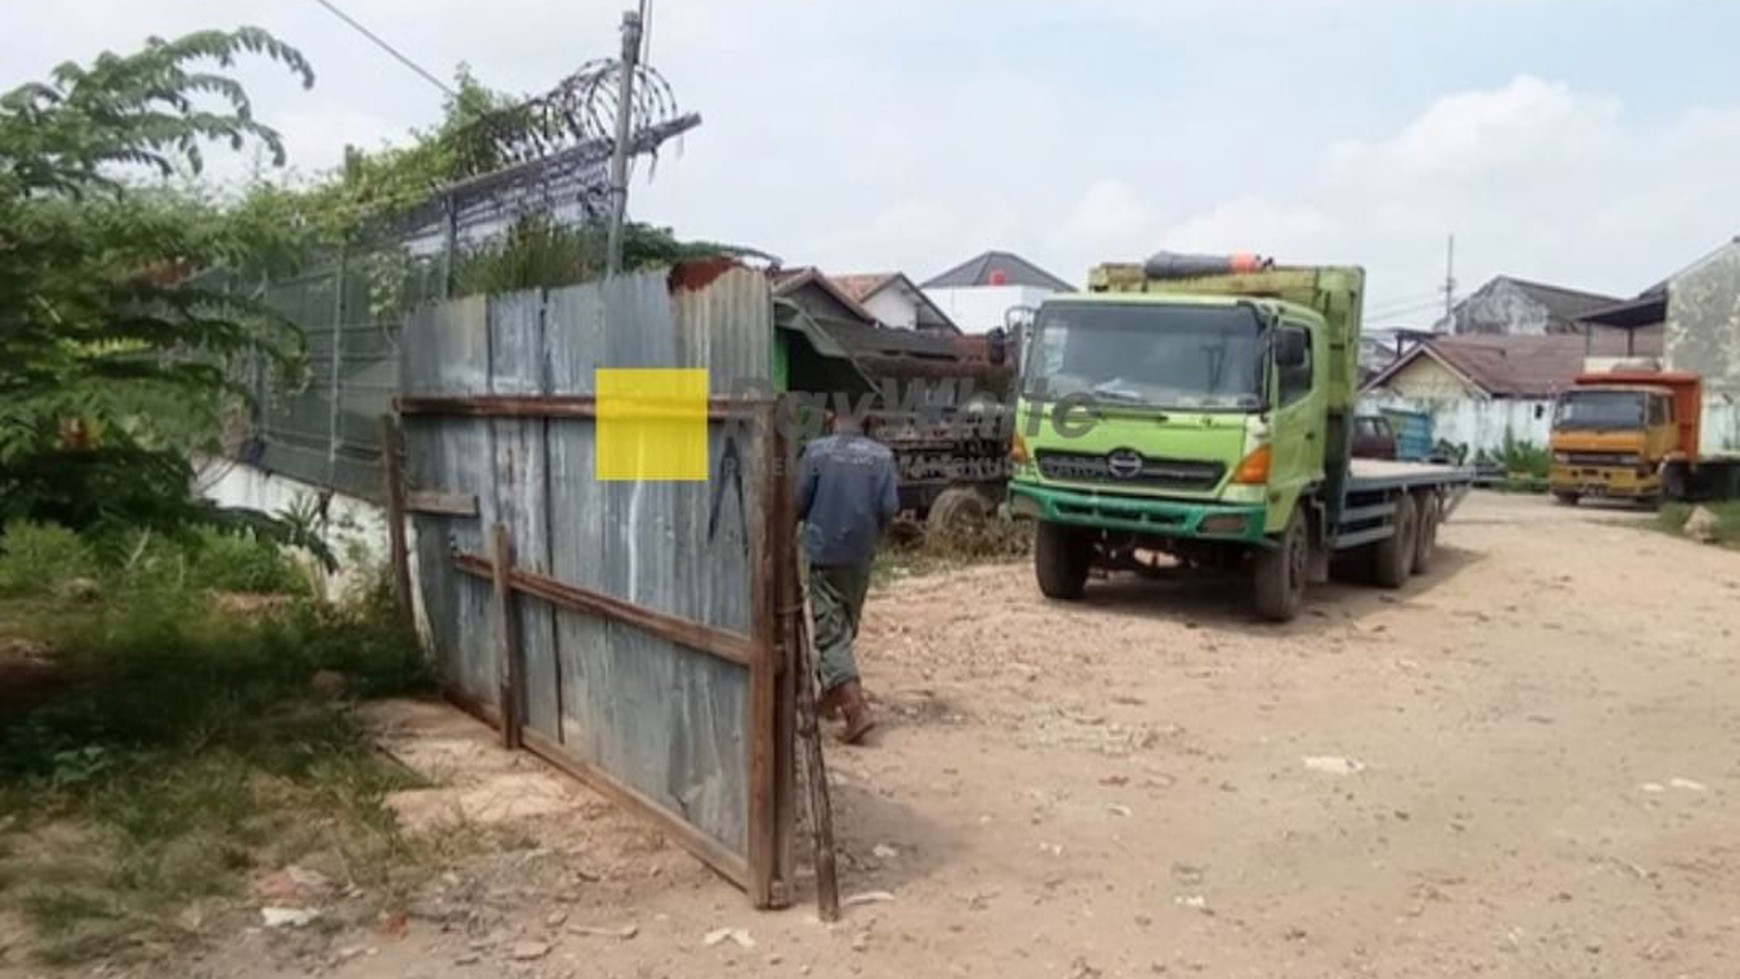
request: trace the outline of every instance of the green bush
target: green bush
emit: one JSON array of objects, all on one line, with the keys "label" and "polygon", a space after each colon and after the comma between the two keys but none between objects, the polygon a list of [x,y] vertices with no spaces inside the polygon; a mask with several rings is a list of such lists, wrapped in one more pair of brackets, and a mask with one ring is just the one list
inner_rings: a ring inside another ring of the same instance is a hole
[{"label": "green bush", "polygon": [[202,530],[189,549],[189,584],[195,587],[219,591],[259,594],[306,594],[309,590],[309,577],[278,545],[249,533],[225,534]]},{"label": "green bush", "polygon": [[1551,462],[1551,454],[1549,450],[1530,441],[1517,439],[1511,429],[1507,428],[1499,462],[1509,475],[1544,479],[1548,476]]},{"label": "green bush", "polygon": [[47,593],[56,585],[77,578],[94,576],[100,570],[97,555],[85,540],[69,529],[51,524],[18,521],[7,525],[0,534],[0,595],[14,596]]},{"label": "green bush", "polygon": [[311,593],[311,577],[281,546],[244,528],[226,532],[206,528],[180,540],[145,531],[126,540],[110,539],[103,548],[64,526],[19,521],[7,526],[0,536],[0,596],[47,595],[59,585],[75,579],[95,579],[106,592],[144,590],[159,600],[169,591],[185,589],[302,596]]},{"label": "green bush", "polygon": [[[1740,547],[1740,502],[1704,503],[1705,508],[1713,512],[1718,520],[1715,531],[1717,542],[1729,547]],[[1677,534],[1681,532],[1695,509],[1695,505],[1679,503],[1663,504],[1657,515],[1657,524],[1660,529]]]}]

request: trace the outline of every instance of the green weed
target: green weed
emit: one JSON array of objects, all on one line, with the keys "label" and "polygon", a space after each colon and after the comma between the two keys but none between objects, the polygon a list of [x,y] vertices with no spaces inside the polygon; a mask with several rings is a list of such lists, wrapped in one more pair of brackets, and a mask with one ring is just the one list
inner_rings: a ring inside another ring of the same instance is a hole
[{"label": "green weed", "polygon": [[16,912],[36,928],[39,958],[56,964],[112,955],[155,954],[198,938],[184,923],[184,911],[205,901],[235,901],[254,869],[310,861],[335,880],[385,897],[402,891],[419,865],[420,843],[403,838],[383,802],[388,793],[415,785],[412,774],[378,756],[347,700],[325,701],[309,682],[322,669],[343,675],[348,695],[366,698],[427,690],[428,676],[420,651],[394,615],[388,591],[378,586],[344,607],[303,600],[245,616],[222,611],[193,579],[134,573],[71,616],[8,619],[34,623],[55,653],[58,681],[38,699],[0,720],[0,908]]},{"label": "green weed", "polygon": [[[1740,502],[1709,503],[1702,505],[1715,514],[1718,520],[1715,531],[1717,542],[1725,546],[1740,548]],[[1687,504],[1669,503],[1662,506],[1657,515],[1656,522],[1659,529],[1676,534],[1680,534],[1697,506]]]},{"label": "green weed", "polygon": [[98,556],[87,541],[68,529],[56,525],[19,521],[7,525],[0,533],[0,596],[43,594],[59,583],[96,574],[99,566]]}]

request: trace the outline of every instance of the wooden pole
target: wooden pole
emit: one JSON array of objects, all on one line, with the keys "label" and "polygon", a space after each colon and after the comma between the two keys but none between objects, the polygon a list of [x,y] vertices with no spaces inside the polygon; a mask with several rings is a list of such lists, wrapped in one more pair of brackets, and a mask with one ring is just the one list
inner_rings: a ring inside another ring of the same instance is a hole
[{"label": "wooden pole", "polygon": [[747,849],[751,871],[750,900],[756,908],[771,908],[779,902],[775,887],[778,858],[777,791],[777,736],[779,565],[787,557],[779,551],[780,480],[773,463],[779,450],[773,408],[766,409],[761,416],[761,452],[756,466],[744,475],[757,481],[758,490],[752,572],[753,590],[752,630],[755,652],[749,666],[749,793]]},{"label": "wooden pole", "polygon": [[400,450],[400,431],[394,415],[384,414],[380,422],[380,435],[395,603],[398,614],[406,628],[415,629],[406,522],[406,492]]},{"label": "wooden pole", "polygon": [[513,557],[509,531],[505,524],[495,523],[492,529],[492,578],[496,627],[496,648],[502,671],[500,701],[503,746],[511,750],[521,748],[521,722],[520,709],[523,679],[521,674],[516,636],[515,605],[510,579]]},{"label": "wooden pole", "polygon": [[802,596],[802,616],[796,681],[799,734],[805,759],[809,818],[814,844],[818,917],[826,923],[840,919],[840,901],[829,789],[817,712],[815,669],[818,657],[813,640],[813,611],[810,598],[808,568],[800,556],[798,578]]}]

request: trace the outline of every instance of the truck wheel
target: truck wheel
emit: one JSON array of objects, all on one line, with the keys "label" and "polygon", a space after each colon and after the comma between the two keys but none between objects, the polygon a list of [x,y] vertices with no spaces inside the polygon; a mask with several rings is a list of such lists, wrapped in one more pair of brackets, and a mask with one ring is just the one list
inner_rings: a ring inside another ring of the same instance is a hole
[{"label": "truck wheel", "polygon": [[1578,493],[1566,491],[1555,491],[1553,495],[1556,503],[1566,506],[1576,506],[1580,500],[1580,496]]},{"label": "truck wheel", "polygon": [[1083,595],[1094,552],[1093,540],[1089,532],[1079,528],[1042,521],[1037,527],[1034,557],[1037,582],[1042,593],[1048,598],[1066,600],[1079,600]]},{"label": "truck wheel", "polygon": [[1258,551],[1255,556],[1255,599],[1258,615],[1269,621],[1278,623],[1289,622],[1297,616],[1303,604],[1309,572],[1311,542],[1305,517],[1296,510],[1276,546]]},{"label": "truck wheel", "polygon": [[1388,589],[1400,588],[1405,584],[1413,568],[1416,552],[1417,513],[1412,495],[1404,494],[1398,498],[1394,519],[1394,534],[1374,545],[1374,580],[1378,586]]},{"label": "truck wheel", "polygon": [[972,489],[958,486],[945,489],[932,504],[926,518],[926,534],[931,540],[943,543],[966,540],[983,528],[989,516],[991,507],[982,495]]},{"label": "truck wheel", "polygon": [[1417,521],[1415,546],[1411,570],[1414,575],[1428,574],[1435,554],[1440,515],[1437,494],[1425,493],[1416,498]]}]

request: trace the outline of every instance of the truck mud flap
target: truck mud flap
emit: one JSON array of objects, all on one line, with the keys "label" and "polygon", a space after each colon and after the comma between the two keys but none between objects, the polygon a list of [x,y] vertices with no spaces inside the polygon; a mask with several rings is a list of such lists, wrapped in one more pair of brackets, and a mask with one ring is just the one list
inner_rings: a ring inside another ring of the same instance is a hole
[{"label": "truck mud flap", "polygon": [[1472,483],[1458,483],[1446,488],[1444,492],[1444,499],[1440,516],[1440,520],[1448,520],[1469,494],[1472,488]]}]

